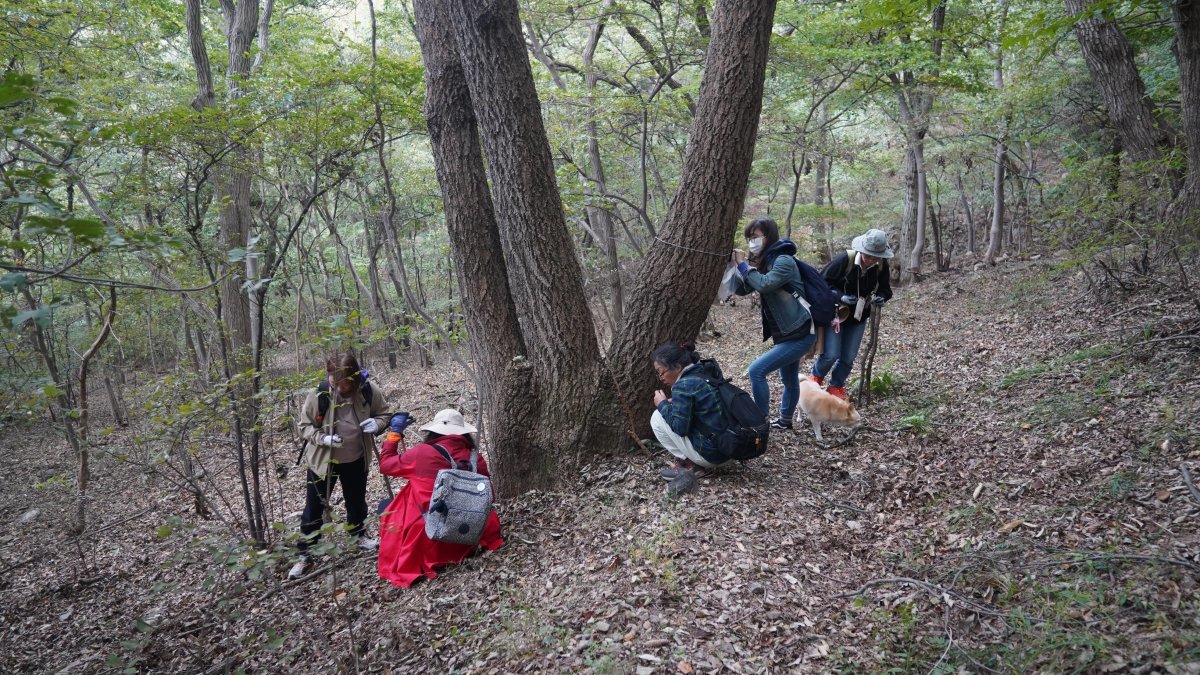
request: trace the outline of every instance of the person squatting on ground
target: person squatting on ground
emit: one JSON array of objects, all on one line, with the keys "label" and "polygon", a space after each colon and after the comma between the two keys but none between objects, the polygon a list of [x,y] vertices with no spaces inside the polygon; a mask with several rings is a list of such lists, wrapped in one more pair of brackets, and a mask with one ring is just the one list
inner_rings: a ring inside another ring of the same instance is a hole
[{"label": "person squatting on ground", "polygon": [[775,345],[751,363],[747,371],[753,399],[765,416],[770,417],[770,389],[766,376],[778,370],[783,387],[779,417],[771,421],[773,429],[792,428],[792,420],[798,403],[800,362],[810,350],[816,338],[808,311],[793,294],[793,290],[803,292],[803,281],[794,257],[798,247],[788,239],[780,239],[777,224],[770,218],[758,218],[749,223],[744,230],[750,256],[745,260],[743,251],[735,250],[733,255],[740,275],[735,291],[739,295],[747,295],[756,291],[760,294],[763,341],[771,339]]},{"label": "person squatting on ground", "polygon": [[837,255],[822,269],[822,275],[839,299],[838,316],[841,324],[826,332],[823,352],[813,364],[812,375],[818,385],[823,385],[825,376],[830,376],[827,392],[847,401],[849,397],[845,385],[856,359],[873,305],[881,306],[892,297],[888,259],[894,256],[885,233],[877,229],[872,229],[852,240],[852,248]]},{"label": "person squatting on ground", "polygon": [[668,492],[679,493],[694,487],[695,479],[707,474],[712,468],[729,460],[717,450],[715,440],[727,427],[718,390],[706,383],[693,343],[666,343],[656,348],[650,358],[659,379],[670,391],[669,397],[659,388],[654,395],[655,410],[651,418],[651,427],[657,439],[675,459],[675,465],[659,472],[662,478],[673,481]]},{"label": "person squatting on ground", "polygon": [[[305,575],[311,564],[307,551],[319,538],[325,510],[328,506],[334,484],[340,482],[347,513],[347,530],[360,549],[370,551],[378,549],[378,540],[369,537],[364,524],[368,513],[366,494],[371,453],[375,450],[375,435],[382,432],[387,421],[386,402],[381,391],[374,390],[367,393],[366,375],[353,355],[346,354],[326,360],[327,381],[308,393],[300,414],[299,431],[305,443],[303,458],[307,467],[305,507],[300,518],[301,537],[298,543],[299,558],[289,572],[289,580]],[[322,405],[322,397],[328,402]]]},{"label": "person squatting on ground", "polygon": [[[476,428],[468,424],[458,410],[446,409],[437,413],[432,422],[419,428],[425,433],[424,441],[399,454],[398,448],[409,419],[405,412],[393,416],[381,453],[380,468],[382,474],[409,480],[383,512],[380,523],[379,576],[397,586],[408,587],[420,578],[434,579],[437,575],[436,568],[461,562],[476,550],[477,546],[433,541],[425,533],[424,512],[429,506],[439,470],[468,467],[474,445]],[[498,517],[494,510],[487,519],[478,546],[495,551],[503,545]],[[485,460],[480,454],[475,472],[491,477]],[[442,454],[443,449],[451,459]]]}]

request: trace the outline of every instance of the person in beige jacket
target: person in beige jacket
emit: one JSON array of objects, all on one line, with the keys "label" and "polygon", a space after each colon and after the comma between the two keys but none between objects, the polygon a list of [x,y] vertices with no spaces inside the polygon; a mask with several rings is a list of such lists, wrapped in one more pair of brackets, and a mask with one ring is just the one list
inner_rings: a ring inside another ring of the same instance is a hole
[{"label": "person in beige jacket", "polygon": [[[377,551],[379,541],[368,536],[364,523],[368,514],[366,492],[371,456],[375,451],[375,436],[387,430],[386,402],[381,391],[372,389],[355,357],[350,353],[326,359],[327,380],[308,394],[301,410],[299,428],[305,444],[303,458],[306,465],[306,503],[300,519],[301,538],[298,543],[299,558],[287,575],[291,580],[303,576],[311,566],[307,550],[317,541],[334,484],[340,481],[347,512],[347,529],[361,550]],[[322,406],[323,396],[328,404]]]}]

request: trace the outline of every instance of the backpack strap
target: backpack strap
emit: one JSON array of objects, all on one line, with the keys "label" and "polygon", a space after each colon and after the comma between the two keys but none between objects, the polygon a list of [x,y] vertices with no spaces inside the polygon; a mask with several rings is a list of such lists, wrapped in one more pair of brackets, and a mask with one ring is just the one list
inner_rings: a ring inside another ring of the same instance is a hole
[{"label": "backpack strap", "polygon": [[[811,303],[807,300],[796,286],[792,284],[791,289],[791,294],[805,310],[809,316],[810,334],[815,334],[816,330],[816,323],[812,315],[812,308]],[[797,268],[800,278],[800,285],[803,289],[804,281],[804,269],[800,266],[806,263],[796,258]]]},{"label": "backpack strap", "polygon": [[327,379],[319,383],[317,387],[318,405],[318,413],[316,419],[318,426],[323,425],[325,417],[331,404],[330,386]]},{"label": "backpack strap", "polygon": [[[432,446],[448,461],[452,469],[458,469],[458,464],[444,447],[436,443]],[[472,448],[469,463],[471,473],[477,473],[478,452],[476,448]]]},{"label": "backpack strap", "polygon": [[[316,420],[318,425],[322,425],[330,407],[331,403],[330,385],[327,379],[322,381],[317,385],[318,399],[318,412]],[[361,387],[360,391],[367,406],[370,407],[373,401],[373,390],[368,382],[364,382]]]}]

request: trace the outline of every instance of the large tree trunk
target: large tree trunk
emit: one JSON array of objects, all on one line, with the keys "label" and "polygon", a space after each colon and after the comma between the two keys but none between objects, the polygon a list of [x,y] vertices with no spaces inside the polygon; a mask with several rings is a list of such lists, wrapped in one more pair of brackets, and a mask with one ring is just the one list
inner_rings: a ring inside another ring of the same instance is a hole
[{"label": "large tree trunk", "polygon": [[426,73],[425,110],[439,184],[442,189],[447,225],[463,302],[469,340],[481,390],[482,408],[488,420],[492,464],[499,495],[512,495],[546,482],[532,439],[541,406],[533,388],[533,377],[508,281],[506,264],[487,181],[473,107],[454,38],[449,10],[444,0],[418,0],[413,6]]},{"label": "large tree trunk", "polygon": [[609,355],[622,391],[638,413],[648,415],[655,382],[648,360],[650,352],[663,341],[694,338],[708,313],[733,242],[736,226],[742,211],[759,122],[767,54],[775,6],[775,0],[729,0],[716,5],[712,25],[713,38],[708,50],[694,125],[690,134],[680,185],[660,231],[659,239],[646,255],[629,302],[625,324]]},{"label": "large tree trunk", "polygon": [[[476,311],[494,323],[471,330],[480,357],[512,368],[505,389],[513,394],[494,403],[493,426],[503,433],[527,429],[529,440],[507,447],[495,446],[498,479],[504,494],[551,484],[558,461],[590,451],[610,449],[622,422],[609,374],[618,376],[623,400],[644,416],[654,381],[646,358],[655,345],[668,338],[695,335],[710,306],[742,206],[758,122],[774,1],[729,2],[718,8],[695,125],[684,166],[682,186],[669,211],[658,242],[649,252],[628,307],[624,328],[614,341],[610,370],[601,359],[583,292],[581,276],[569,239],[514,2],[500,1],[481,6],[465,0],[420,0],[417,5],[428,86],[427,113],[448,214],[475,204],[483,213],[463,214],[463,231],[451,230],[451,237],[478,255],[503,250],[503,260],[493,259],[480,271],[459,267],[469,319]],[[490,225],[479,147],[481,139],[494,192],[495,227]],[[506,278],[512,298],[467,297],[467,286],[494,294]],[[460,77],[464,78],[482,137],[476,140]],[[499,247],[484,237],[498,228]],[[475,275],[492,274],[488,284],[471,279]],[[458,155],[445,147],[453,138]],[[512,309],[493,311],[499,302]]]},{"label": "large tree trunk", "polygon": [[1067,11],[1076,20],[1075,31],[1089,71],[1104,101],[1110,119],[1121,140],[1129,158],[1135,161],[1151,161],[1159,158],[1163,149],[1171,144],[1171,133],[1158,119],[1153,101],[1147,95],[1144,83],[1137,69],[1133,47],[1115,21],[1104,18],[1102,3],[1091,0],[1064,0]]},{"label": "large tree trunk", "polygon": [[922,273],[921,264],[926,238],[926,224],[928,220],[929,206],[928,172],[924,158],[924,148],[923,144],[924,136],[923,132],[913,143],[913,154],[917,188],[916,220],[915,224],[913,246],[911,252],[909,264],[909,270],[914,281],[919,281]]},{"label": "large tree trunk", "polygon": [[533,376],[531,397],[542,403],[523,480],[528,488],[551,485],[558,461],[575,459],[583,455],[583,448],[600,439],[594,431],[613,439],[605,420],[591,419],[587,413],[603,380],[598,344],[583,285],[582,274],[567,228],[549,146],[514,0],[478,3],[473,0],[450,0],[452,27],[487,161],[496,218],[510,287]]},{"label": "large tree trunk", "polygon": [[1181,232],[1195,239],[1197,216],[1200,212],[1200,0],[1176,0],[1171,6],[1176,35],[1176,51],[1180,75],[1181,121],[1187,144],[1187,176],[1181,193],[1172,207],[1171,217],[1175,222],[1183,225]]},{"label": "large tree trunk", "polygon": [[903,167],[904,197],[899,244],[897,250],[902,253],[896,259],[900,267],[899,272],[902,279],[908,279],[907,261],[902,254],[905,250],[909,250],[912,233],[916,226],[917,206],[918,197],[917,190],[919,186],[913,153],[913,148],[912,144],[906,144],[905,155]]}]

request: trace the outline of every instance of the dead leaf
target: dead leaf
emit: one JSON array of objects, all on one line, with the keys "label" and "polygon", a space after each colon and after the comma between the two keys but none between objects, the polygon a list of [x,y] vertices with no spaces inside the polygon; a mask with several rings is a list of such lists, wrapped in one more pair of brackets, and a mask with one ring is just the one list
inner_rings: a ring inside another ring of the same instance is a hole
[{"label": "dead leaf", "polygon": [[1009,533],[1017,529],[1023,525],[1023,521],[1019,519],[1007,522],[997,530],[1001,533]]},{"label": "dead leaf", "polygon": [[682,661],[677,664],[677,671],[686,675],[689,675],[695,671],[694,667],[687,661]]}]

